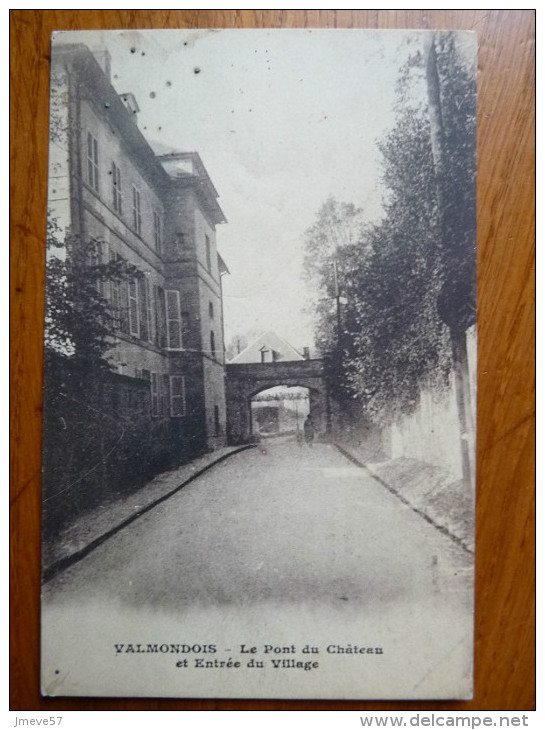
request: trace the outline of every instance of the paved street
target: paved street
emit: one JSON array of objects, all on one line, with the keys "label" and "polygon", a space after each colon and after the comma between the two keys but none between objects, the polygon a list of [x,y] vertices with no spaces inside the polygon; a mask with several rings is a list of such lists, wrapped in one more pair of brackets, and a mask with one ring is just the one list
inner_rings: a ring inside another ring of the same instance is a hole
[{"label": "paved street", "polygon": [[300,446],[287,438],[265,441],[266,453],[258,448],[237,455],[221,463],[126,528],[44,587],[45,598],[63,601],[70,597],[116,598],[126,605],[143,606],[245,605],[263,601],[285,603],[314,602],[332,604],[380,605],[439,594],[449,595],[456,603],[467,596],[465,566],[470,562],[462,550],[329,445]]},{"label": "paved street", "polygon": [[[218,464],[121,531],[45,586],[42,608],[42,647],[45,694],[268,697],[424,697],[467,696],[471,682],[472,633],[470,559],[467,553],[329,445],[299,446],[288,438],[265,441],[267,448],[241,452]],[[265,646],[285,647],[298,660],[305,660],[304,645],[315,645],[316,670],[294,674],[275,669]],[[214,645],[213,660],[239,662],[239,669],[199,669],[202,647]],[[370,647],[371,654],[341,653],[353,646]],[[170,654],[172,644],[185,646],[183,654]],[[263,668],[256,670],[247,659],[255,656]],[[148,646],[163,647],[148,655]],[[253,645],[257,654],[243,653]]]}]

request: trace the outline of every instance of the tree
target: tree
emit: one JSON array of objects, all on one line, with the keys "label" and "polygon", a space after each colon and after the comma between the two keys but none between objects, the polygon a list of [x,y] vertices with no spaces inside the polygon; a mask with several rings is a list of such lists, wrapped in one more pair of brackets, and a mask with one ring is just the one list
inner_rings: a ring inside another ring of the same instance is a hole
[{"label": "tree", "polygon": [[[139,475],[134,473],[135,454],[146,431],[143,410],[136,404],[127,415],[112,410],[114,388],[109,354],[115,346],[114,332],[118,315],[104,296],[106,287],[124,286],[139,273],[124,261],[100,262],[101,242],[96,240],[81,241],[77,236],[65,238],[54,217],[49,216],[47,233],[46,292],[44,354],[43,503],[42,516],[45,535],[56,534],[63,523],[79,512],[98,504],[115,485],[122,485],[125,478],[137,485]],[[136,395],[144,401],[143,388],[136,381],[132,401]],[[147,469],[139,464],[139,474],[145,475]]]},{"label": "tree", "polygon": [[[476,163],[475,154],[476,108],[475,89],[464,65],[453,63],[456,53],[453,34],[434,34],[428,48],[426,70],[435,181],[439,206],[440,244],[443,253],[442,268],[443,281],[438,301],[440,315],[449,328],[460,432],[463,479],[469,486],[472,481],[468,441],[471,430],[468,411],[471,403],[465,329],[476,322],[476,233],[475,228],[476,206]],[[445,69],[445,60],[451,62]]]},{"label": "tree", "polygon": [[316,294],[311,304],[315,319],[315,336],[317,348],[325,355],[325,373],[332,392],[338,401],[351,397],[345,375],[345,361],[349,354],[351,342],[348,329],[350,309],[346,309],[346,293],[350,285],[351,250],[364,246],[364,215],[361,209],[350,203],[341,203],[331,197],[320,207],[315,224],[306,231],[304,238],[305,253],[303,267],[304,278]]},{"label": "tree", "polygon": [[69,236],[63,241],[59,240],[60,229],[56,220],[50,216],[48,220],[47,241],[45,331],[44,341],[46,368],[51,358],[65,360],[83,370],[108,370],[112,367],[107,353],[116,345],[112,335],[119,315],[105,297],[105,288],[116,284],[126,286],[128,281],[143,275],[134,267],[121,259],[105,262],[101,260],[102,243],[94,238],[85,241]]},{"label": "tree", "polygon": [[441,317],[449,327],[464,330],[476,322],[476,239],[475,230],[476,208],[476,90],[471,73],[460,60],[452,33],[433,34],[427,50],[426,69],[430,131],[439,219],[443,282],[439,303]]},{"label": "tree", "polygon": [[[402,70],[396,124],[378,144],[383,157],[384,217],[378,225],[357,228],[359,232],[344,246],[335,248],[344,304],[336,347],[341,354],[334,358],[341,388],[364,406],[365,412],[379,422],[390,422],[397,414],[411,412],[416,406],[421,385],[430,381],[441,383],[454,362],[448,335],[454,319],[465,329],[474,319],[475,245],[475,96],[472,76],[459,55],[452,34],[440,34],[435,43],[437,82],[441,103],[443,165],[439,187],[432,143],[431,105],[426,99],[426,59],[423,53],[414,54]],[[325,254],[333,226],[337,237],[346,224],[346,220],[329,200],[319,213],[315,226],[307,234],[307,271],[319,287],[322,298],[331,297],[332,273],[328,273]],[[339,316],[321,299],[314,308],[324,348],[335,353],[335,331]]]},{"label": "tree", "polygon": [[229,343],[226,348],[226,359],[228,362],[239,354],[248,346],[249,342],[247,335],[236,335],[231,338]]}]

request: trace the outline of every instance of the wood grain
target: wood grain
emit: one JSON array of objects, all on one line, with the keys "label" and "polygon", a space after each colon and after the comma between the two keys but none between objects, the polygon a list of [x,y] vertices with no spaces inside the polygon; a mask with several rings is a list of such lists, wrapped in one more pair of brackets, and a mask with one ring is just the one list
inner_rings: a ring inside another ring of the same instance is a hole
[{"label": "wood grain", "polygon": [[[534,10],[323,10],[12,10],[10,15],[11,63],[10,128],[11,288],[11,443],[10,527],[11,585],[11,710],[39,710],[176,709],[183,710],[392,709],[531,710],[535,708],[534,577],[534,386],[535,128]],[[39,696],[39,541],[42,331],[44,288],[44,249],[47,181],[49,40],[52,29],[160,28],[165,27],[335,27],[475,29],[479,33],[478,132],[479,359],[477,566],[475,648],[475,699],[470,702],[317,702],[204,700],[44,699]]]}]

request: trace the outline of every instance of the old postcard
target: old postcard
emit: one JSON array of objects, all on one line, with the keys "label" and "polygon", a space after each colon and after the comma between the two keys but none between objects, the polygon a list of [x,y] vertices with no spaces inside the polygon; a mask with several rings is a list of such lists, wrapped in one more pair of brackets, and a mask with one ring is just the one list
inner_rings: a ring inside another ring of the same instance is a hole
[{"label": "old postcard", "polygon": [[217,30],[56,32],[52,38],[44,396],[42,538],[42,689],[43,695],[351,699],[466,699],[472,696],[476,338],[476,39],[471,32],[317,30]]}]

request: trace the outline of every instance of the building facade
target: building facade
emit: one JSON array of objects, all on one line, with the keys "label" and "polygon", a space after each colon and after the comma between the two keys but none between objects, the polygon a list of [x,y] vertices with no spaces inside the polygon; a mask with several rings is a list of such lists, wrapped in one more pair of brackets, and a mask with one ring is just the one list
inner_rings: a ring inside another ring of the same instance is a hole
[{"label": "building facade", "polygon": [[226,222],[217,200],[218,195],[198,154],[153,148],[138,127],[138,104],[132,93],[117,93],[110,81],[110,60],[108,52],[93,53],[83,45],[55,45],[52,57],[51,140],[49,194],[49,214],[59,227],[59,233],[77,244],[92,241],[98,263],[123,261],[135,268],[133,279],[98,283],[115,319],[110,358],[114,370],[121,375],[148,382],[150,415],[158,424],[167,420],[179,436],[180,449],[190,455],[225,444],[226,420],[222,289],[221,278],[228,271],[216,249],[216,225]]}]

